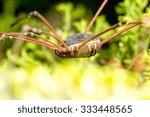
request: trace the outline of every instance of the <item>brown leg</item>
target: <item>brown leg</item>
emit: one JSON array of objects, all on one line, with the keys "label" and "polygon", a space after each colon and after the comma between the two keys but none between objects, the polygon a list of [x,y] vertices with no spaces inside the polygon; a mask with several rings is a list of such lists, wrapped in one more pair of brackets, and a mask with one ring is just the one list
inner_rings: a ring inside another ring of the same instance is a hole
[{"label": "brown leg", "polygon": [[109,0],[104,0],[103,2],[96,13],[92,20],[91,20],[84,33],[87,33],[89,31],[93,24],[96,19],[104,7],[108,1]]},{"label": "brown leg", "polygon": [[58,48],[61,48],[59,46],[54,43],[49,41],[48,39],[44,38],[41,36],[33,32],[24,32],[22,33],[10,33],[7,35],[13,35],[22,36],[26,36],[24,37],[29,36],[39,38],[39,39],[44,41],[45,42],[49,43],[49,44]]},{"label": "brown leg", "polygon": [[27,18],[36,17],[38,17],[41,21],[45,23],[54,34],[54,35],[58,36],[56,33],[56,32],[49,22],[38,12],[36,11],[32,11],[34,12],[31,12],[27,15],[23,17],[19,18],[13,23],[11,24],[11,28],[12,27],[21,21]]},{"label": "brown leg", "polygon": [[[131,25],[131,24],[135,25],[133,24],[137,25],[135,24],[141,24],[142,22],[141,21],[135,22],[121,21],[123,22],[120,22],[116,24],[113,25],[107,29],[103,31],[96,34],[82,43],[83,44],[79,45],[78,49],[79,49],[92,40],[101,35],[109,31],[121,26],[125,24]],[[105,42],[104,41],[104,40],[100,42],[101,44]],[[110,40],[106,41],[106,38],[105,40],[106,42],[105,43],[108,42]],[[124,33],[126,31],[125,29]],[[128,29],[127,28],[127,30],[128,30]],[[119,35],[119,34],[118,33],[118,35]]]},{"label": "brown leg", "polygon": [[32,17],[38,17],[42,22],[46,24],[46,25],[53,33],[57,38],[59,41],[60,43],[61,41],[62,45],[65,45],[63,46],[67,48],[67,46],[64,42],[63,44],[60,38],[57,34],[53,27],[52,26],[40,13],[36,11],[34,11],[25,16],[20,18],[13,23],[12,23],[10,27],[12,27],[24,19]]},{"label": "brown leg", "polygon": [[60,50],[60,47],[56,45],[51,42],[48,42],[48,40],[43,38],[39,36],[34,34],[35,33],[30,33],[31,36],[35,36],[41,38],[43,41],[44,39],[44,42],[39,40],[36,40],[36,39],[24,36],[25,35],[29,35],[29,31],[28,33],[2,33],[1,31],[0,35],[1,33],[0,40],[9,39],[16,39],[25,41],[34,43],[40,45],[47,47],[51,49],[56,49]]},{"label": "brown leg", "polygon": [[138,23],[134,24],[131,25],[121,30],[116,33],[115,33],[104,40],[102,41],[98,44],[97,45],[98,47],[101,46],[109,41],[113,39],[117,36],[128,30],[141,24],[143,23],[139,21]]},{"label": "brown leg", "polygon": [[[22,31],[25,32],[31,32],[39,34],[43,34],[48,35],[54,38],[63,45],[66,45],[65,44],[61,39],[60,41],[58,37],[54,35],[49,32],[43,30],[39,28],[34,27],[27,25],[26,25],[24,26],[23,27]],[[64,47],[65,47],[66,46],[64,46]]]}]

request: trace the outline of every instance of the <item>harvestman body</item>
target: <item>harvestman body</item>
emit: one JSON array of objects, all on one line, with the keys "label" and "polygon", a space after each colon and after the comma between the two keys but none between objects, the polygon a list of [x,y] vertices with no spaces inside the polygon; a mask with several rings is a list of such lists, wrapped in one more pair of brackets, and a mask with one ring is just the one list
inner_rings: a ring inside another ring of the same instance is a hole
[{"label": "harvestman body", "polygon": [[100,46],[98,47],[97,48],[96,44],[100,43],[100,39],[97,37],[93,39],[93,40],[89,42],[81,48],[80,47],[80,51],[78,51],[78,47],[80,44],[81,43],[88,39],[89,38],[93,36],[92,34],[80,33],[76,34],[75,34],[71,36],[63,42],[69,47],[69,51],[68,53],[64,53],[60,52],[57,50],[55,50],[55,54],[61,57],[68,57],[69,55],[70,59],[72,57],[88,57],[93,56],[100,50]]},{"label": "harvestman body", "polygon": [[[14,22],[11,26],[11,27],[15,25],[22,20],[26,18],[30,18],[35,16],[39,18],[42,22],[46,24],[49,29],[50,29],[52,33],[46,31],[40,30],[36,30],[36,31],[31,29],[31,32],[19,33],[10,33],[0,32],[1,35],[0,40],[5,39],[16,39],[25,41],[30,42],[44,46],[49,48],[55,50],[55,54],[62,58],[68,58],[87,57],[94,56],[100,49],[101,46],[112,39],[124,32],[138,25],[143,24],[150,24],[150,17],[145,18],[140,21],[132,22],[123,21],[113,25],[107,29],[103,31],[96,34],[88,34],[88,32],[92,26],[94,22],[104,7],[108,1],[109,0],[104,0],[102,4],[99,8],[95,15],[89,24],[84,32],[85,33],[82,33],[74,34],[64,41],[62,41],[60,37],[59,37],[54,29],[48,21],[40,14],[36,11],[30,13],[26,16],[20,18]],[[100,41],[99,36],[111,30],[126,24],[128,26],[110,36],[102,41]],[[60,45],[53,43],[39,35],[39,34],[43,34],[51,36],[57,40],[60,44]],[[38,40],[31,37],[36,37],[40,39],[41,40]]]}]

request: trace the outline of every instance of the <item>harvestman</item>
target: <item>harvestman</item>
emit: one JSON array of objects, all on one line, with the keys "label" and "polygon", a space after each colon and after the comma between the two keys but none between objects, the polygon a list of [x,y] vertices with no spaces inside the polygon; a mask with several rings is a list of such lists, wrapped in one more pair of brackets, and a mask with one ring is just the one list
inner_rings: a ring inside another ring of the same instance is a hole
[{"label": "harvestman", "polygon": [[[35,16],[39,18],[51,31],[52,33],[46,31],[40,30],[33,31],[27,32],[18,32],[20,33],[12,32],[8,33],[4,32],[0,32],[1,36],[0,35],[0,40],[5,39],[16,39],[34,43],[55,50],[55,54],[62,58],[68,58],[87,57],[93,56],[98,52],[99,52],[101,46],[109,41],[113,39],[117,36],[126,31],[141,24],[150,24],[150,17],[147,17],[139,21],[134,22],[122,21],[118,23],[113,25],[107,29],[103,31],[96,34],[88,34],[88,32],[92,26],[98,16],[108,1],[109,0],[104,0],[93,18],[88,25],[84,32],[82,33],[75,34],[69,37],[64,41],[60,38],[52,26],[41,14],[36,11],[32,12],[25,16],[20,18],[14,22],[11,26],[12,27],[22,20],[28,18],[35,17]],[[126,27],[110,36],[107,38],[101,41],[100,42],[99,36],[109,31],[118,27],[122,26],[123,25],[127,25]],[[51,36],[57,40],[60,44],[58,45],[39,35],[39,34],[43,34]],[[33,37],[39,38],[41,40],[34,39]]]}]

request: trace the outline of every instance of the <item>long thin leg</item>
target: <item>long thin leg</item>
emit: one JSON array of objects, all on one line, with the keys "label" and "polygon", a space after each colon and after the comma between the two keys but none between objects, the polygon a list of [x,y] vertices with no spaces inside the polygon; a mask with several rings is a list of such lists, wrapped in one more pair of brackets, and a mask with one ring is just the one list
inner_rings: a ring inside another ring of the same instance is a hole
[{"label": "long thin leg", "polygon": [[41,21],[45,23],[54,34],[55,35],[59,37],[56,32],[54,28],[52,26],[40,13],[36,11],[32,11],[34,12],[31,12],[27,15],[23,17],[19,18],[18,17],[18,21],[17,19],[14,23],[11,24],[11,28],[12,27],[21,21],[27,18],[36,17],[38,17]]},{"label": "long thin leg", "polygon": [[104,0],[103,2],[96,13],[92,20],[91,20],[84,33],[87,33],[89,31],[93,24],[96,19],[104,7],[108,1],[109,0]]},{"label": "long thin leg", "polygon": [[141,21],[135,22],[121,21],[123,22],[120,22],[116,24],[113,25],[107,29],[103,31],[96,34],[82,43],[82,44],[78,46],[78,49],[82,48],[83,46],[92,40],[101,35],[109,31],[121,26],[125,24],[129,24],[128,25],[132,24],[136,24],[141,23]]},{"label": "long thin leg", "polygon": [[23,32],[27,32],[32,31],[30,32],[41,34],[45,34],[51,36],[57,40],[57,41],[61,41],[59,42],[63,45],[65,45],[65,44],[62,40],[58,40],[60,39],[56,36],[52,34],[51,33],[38,28],[27,25],[26,24],[23,28]]},{"label": "long thin leg", "polygon": [[32,32],[25,32],[21,33],[10,33],[6,35],[20,36],[32,36],[33,38],[33,36],[38,38],[48,43],[53,46],[58,47],[56,48],[60,48],[61,47],[55,44],[56,43],[51,42],[47,39],[44,38],[39,35]]},{"label": "long thin leg", "polygon": [[39,18],[42,22],[46,24],[47,27],[48,25],[48,27],[53,33],[57,38],[57,40],[61,43],[62,43],[63,46],[67,48],[67,46],[64,42],[63,44],[62,41],[59,36],[58,36],[56,32],[52,26],[41,14],[36,11],[34,11],[25,16],[20,18],[13,23],[11,24],[11,28],[12,27],[24,19],[32,17],[36,17],[35,16]]},{"label": "long thin leg", "polygon": [[121,30],[114,34],[102,41],[98,44],[97,43],[97,47],[101,46],[109,41],[113,39],[117,36],[128,30],[141,24],[143,23],[141,22],[137,22],[139,23],[133,24]]},{"label": "long thin leg", "polygon": [[60,49],[53,45],[42,41],[27,37],[23,36],[19,36],[15,34],[5,33],[0,33],[1,34],[3,35],[0,36],[0,40],[9,39],[16,39],[25,41],[34,43],[40,45],[47,47],[51,49],[56,49],[60,50]]}]

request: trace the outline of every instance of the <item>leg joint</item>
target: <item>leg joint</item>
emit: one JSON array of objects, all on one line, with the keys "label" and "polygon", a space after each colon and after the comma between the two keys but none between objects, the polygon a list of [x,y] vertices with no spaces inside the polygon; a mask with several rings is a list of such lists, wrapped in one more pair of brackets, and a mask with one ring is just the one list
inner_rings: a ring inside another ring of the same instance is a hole
[{"label": "leg joint", "polygon": [[9,39],[13,39],[13,37],[9,35],[5,34],[3,34],[0,36],[0,40],[3,40],[8,38]]},{"label": "leg joint", "polygon": [[125,24],[129,24],[131,22],[129,21],[125,20],[127,21],[123,21],[119,22],[119,26],[121,26]]},{"label": "leg joint", "polygon": [[29,13],[27,17],[30,18],[32,16],[38,16],[39,14],[39,12],[38,11],[34,11],[30,13]]}]

